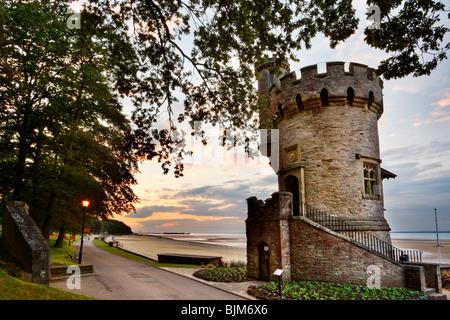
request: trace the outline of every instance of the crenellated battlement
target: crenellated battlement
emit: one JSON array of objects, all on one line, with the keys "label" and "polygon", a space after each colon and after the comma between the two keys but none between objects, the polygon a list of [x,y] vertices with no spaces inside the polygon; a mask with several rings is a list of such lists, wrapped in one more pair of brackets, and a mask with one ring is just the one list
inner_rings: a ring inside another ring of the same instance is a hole
[{"label": "crenellated battlement", "polygon": [[382,79],[376,76],[375,69],[360,63],[330,62],[306,66],[297,71],[290,72],[285,63],[281,69],[282,73],[281,77],[275,77],[269,70],[275,63],[274,59],[270,59],[267,64],[260,65],[257,70],[262,76],[259,82],[259,93],[271,95],[270,110],[275,113],[284,115],[322,107],[337,106],[353,106],[367,109],[377,114],[378,119],[383,112],[383,97],[382,93],[383,85]]}]

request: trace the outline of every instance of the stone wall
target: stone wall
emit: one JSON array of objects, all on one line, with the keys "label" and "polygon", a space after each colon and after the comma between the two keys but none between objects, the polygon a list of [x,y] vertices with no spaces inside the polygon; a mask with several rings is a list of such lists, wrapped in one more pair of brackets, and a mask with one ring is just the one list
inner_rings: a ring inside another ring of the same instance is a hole
[{"label": "stone wall", "polygon": [[409,263],[404,265],[363,247],[356,242],[338,233],[332,231],[302,216],[292,216],[292,194],[288,192],[277,192],[265,201],[259,200],[255,197],[248,198],[248,217],[246,221],[247,243],[247,266],[248,276],[257,279],[261,277],[259,247],[261,243],[268,246],[270,254],[270,280],[279,280],[273,273],[276,269],[283,269],[283,281],[296,280],[332,282],[366,285],[370,276],[369,269],[379,270],[380,287],[404,287],[421,291],[425,290],[425,278],[439,292],[441,285],[433,282],[439,274],[439,267],[420,264],[416,266]]},{"label": "stone wall", "polygon": [[342,237],[324,231],[310,223],[305,222],[303,217],[293,217],[290,221],[291,257],[291,276],[292,280],[312,280],[330,282],[342,282],[360,285],[366,285],[369,275],[367,272],[369,266],[375,266],[379,267],[380,271],[381,286],[394,287],[405,287],[405,276],[403,267],[399,264],[382,257],[370,251],[364,249],[346,240]]},{"label": "stone wall", "polygon": [[[384,217],[384,205],[381,181],[380,158],[378,140],[377,119],[375,114],[367,110],[356,108],[336,106],[298,113],[288,120],[281,121],[278,125],[280,141],[280,158],[279,189],[286,191],[283,182],[290,174],[299,177],[299,167],[303,168],[303,175],[299,189],[305,189],[302,197],[306,203],[320,210],[345,218],[353,224],[374,234],[385,241],[390,242],[388,233],[376,234],[390,229]],[[369,197],[364,195],[363,172],[363,166],[365,162],[374,163],[377,169],[378,183],[378,195]],[[294,149],[296,154],[291,155]]]},{"label": "stone wall", "polygon": [[290,254],[289,223],[288,219],[292,211],[292,193],[278,192],[271,195],[273,196],[264,202],[254,197],[247,199],[248,207],[248,217],[246,221],[247,245],[247,268],[249,277],[257,279],[261,278],[260,270],[259,266],[260,262],[259,248],[262,243],[268,246],[270,257],[270,276],[271,280],[279,279],[273,275],[276,269],[284,269],[283,280],[290,281]]},{"label": "stone wall", "polygon": [[2,244],[20,263],[24,273],[22,279],[36,283],[45,284],[49,284],[50,274],[50,251],[48,243],[43,237],[38,228],[32,219],[28,214],[28,207],[24,202],[9,202],[4,207],[3,212],[2,225],[3,223]]}]

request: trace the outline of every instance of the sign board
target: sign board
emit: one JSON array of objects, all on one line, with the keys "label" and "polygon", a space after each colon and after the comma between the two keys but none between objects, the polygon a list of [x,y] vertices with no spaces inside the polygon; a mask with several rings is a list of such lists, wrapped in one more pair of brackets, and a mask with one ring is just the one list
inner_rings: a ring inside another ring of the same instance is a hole
[{"label": "sign board", "polygon": [[276,276],[281,276],[284,271],[283,269],[276,269],[274,273],[272,274]]},{"label": "sign board", "polygon": [[84,233],[90,233],[90,228],[86,227],[84,229]]}]

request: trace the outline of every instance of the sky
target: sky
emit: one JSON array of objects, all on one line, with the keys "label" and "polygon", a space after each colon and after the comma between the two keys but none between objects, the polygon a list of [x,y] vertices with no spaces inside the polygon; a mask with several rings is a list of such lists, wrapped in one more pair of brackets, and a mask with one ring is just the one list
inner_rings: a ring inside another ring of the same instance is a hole
[{"label": "sky", "polygon": [[[431,75],[418,78],[410,76],[401,79],[384,81],[384,113],[378,122],[382,167],[396,174],[396,178],[383,181],[385,209],[385,217],[393,231],[435,230],[435,207],[438,215],[439,231],[450,229],[450,61],[445,59]],[[223,161],[221,150],[209,145],[200,158],[192,159],[185,166],[184,177],[175,178],[172,173],[164,176],[158,162],[145,162],[141,164],[134,191],[141,201],[136,204],[136,212],[114,217],[130,226],[134,232],[245,233],[245,220],[247,216],[247,198],[254,196],[265,201],[278,189],[277,177],[266,159]],[[358,16],[362,17],[359,29],[344,43],[333,49],[329,49],[329,41],[319,36],[312,42],[312,49],[298,53],[301,62],[291,64],[291,71],[298,70],[302,67],[327,61],[357,62],[376,68],[381,60],[388,57],[385,52],[371,48],[364,42],[363,30],[367,23],[364,17],[367,7],[364,1],[354,1]],[[194,139],[190,143],[198,152],[202,147]],[[211,130],[206,134],[214,138],[218,133]],[[450,41],[447,35],[446,42]]]}]

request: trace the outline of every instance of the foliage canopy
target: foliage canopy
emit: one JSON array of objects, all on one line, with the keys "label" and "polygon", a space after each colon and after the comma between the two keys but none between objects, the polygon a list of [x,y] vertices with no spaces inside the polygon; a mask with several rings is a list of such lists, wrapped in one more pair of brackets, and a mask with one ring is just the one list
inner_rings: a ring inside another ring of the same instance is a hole
[{"label": "foliage canopy", "polygon": [[[3,199],[10,197],[29,202],[33,215],[48,235],[52,221],[58,225],[75,226],[80,219],[79,204],[81,199],[88,196],[93,199],[90,211],[101,218],[132,211],[137,198],[131,189],[139,160],[158,159],[165,174],[172,168],[176,177],[183,176],[183,159],[192,152],[186,147],[186,134],[202,134],[193,131],[195,121],[221,126],[225,132],[239,128],[235,143],[249,143],[251,134],[260,126],[258,116],[265,106],[264,100],[260,100],[254,88],[255,66],[271,55],[282,60],[298,60],[297,53],[311,48],[311,40],[319,34],[327,36],[331,48],[352,36],[359,24],[352,2],[347,0],[188,0],[184,1],[130,0],[86,0],[79,16],[80,28],[69,27],[68,21],[75,15],[68,7],[72,2],[43,0],[25,1],[7,0],[0,3],[0,192]],[[448,29],[440,20],[447,9],[441,1],[408,0],[404,1],[368,0],[366,6],[377,5],[380,9],[380,28],[365,28],[365,40],[368,45],[388,52],[391,56],[380,63],[377,72],[386,79],[430,74],[447,55],[450,45],[443,42]],[[124,103],[132,103],[131,120],[123,114]],[[189,129],[183,129],[182,123],[190,124]]]}]

